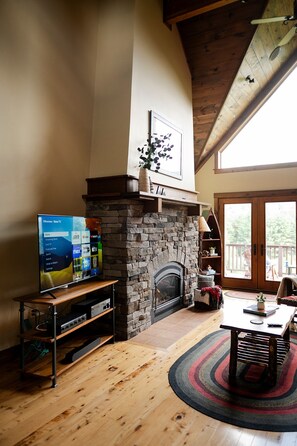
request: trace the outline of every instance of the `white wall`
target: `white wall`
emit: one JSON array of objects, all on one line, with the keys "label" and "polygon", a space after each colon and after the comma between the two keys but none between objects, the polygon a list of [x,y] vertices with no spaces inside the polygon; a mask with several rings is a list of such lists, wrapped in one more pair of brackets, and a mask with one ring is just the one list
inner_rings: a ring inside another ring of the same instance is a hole
[{"label": "white wall", "polygon": [[213,204],[214,193],[233,192],[258,191],[290,189],[297,189],[297,168],[274,169],[249,171],[234,173],[230,173],[214,174],[214,155],[205,164],[196,175],[196,189],[200,192],[199,196],[199,200]]}]

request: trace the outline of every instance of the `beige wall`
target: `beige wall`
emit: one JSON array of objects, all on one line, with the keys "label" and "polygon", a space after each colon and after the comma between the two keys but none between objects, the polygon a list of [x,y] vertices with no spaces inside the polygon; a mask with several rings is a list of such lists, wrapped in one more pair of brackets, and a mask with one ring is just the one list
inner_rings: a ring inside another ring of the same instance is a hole
[{"label": "beige wall", "polygon": [[[101,4],[99,17],[95,107],[90,172],[91,177],[125,174],[138,176],[138,168],[139,154],[136,149],[145,143],[148,136],[148,111],[154,110],[183,131],[183,180],[178,180],[161,174],[149,173],[153,180],[169,185],[193,190],[195,186],[194,173],[191,78],[176,27],[171,31],[163,23],[162,0],[145,1],[141,0],[110,0]],[[104,151],[104,163],[101,157]]]},{"label": "beige wall", "polygon": [[214,174],[214,158],[212,156],[196,175],[196,188],[199,192],[199,200],[213,204],[214,197],[214,193],[251,191],[260,191],[286,189],[297,189],[297,168],[277,169],[259,170],[251,172],[250,171],[233,173]]},{"label": "beige wall", "polygon": [[98,40],[95,99],[94,104],[94,128],[92,142],[90,172],[90,177],[100,177],[123,174],[127,174],[127,165],[129,141],[129,130],[131,99],[132,66],[133,60],[133,27],[135,4],[135,0],[111,0],[100,2],[100,9],[98,27]]},{"label": "beige wall", "polygon": [[182,180],[174,179],[168,176],[150,172],[151,180],[180,188],[195,189],[194,174],[193,136],[193,126],[191,77],[184,54],[176,27],[170,30],[163,23],[162,0],[153,0],[157,7],[153,9],[151,7],[152,1],[137,0],[135,13],[133,71],[129,149],[128,173],[137,176],[139,156],[136,148],[145,144],[148,133],[148,111],[153,110],[183,131],[183,155],[182,164],[183,176]]},{"label": "beige wall", "polygon": [[176,29],[171,32],[162,24],[162,0],[83,0],[0,0],[0,104],[1,123],[0,142],[0,268],[0,351],[18,343],[18,306],[12,298],[38,290],[38,260],[36,218],[37,213],[84,214],[85,205],[81,197],[86,191],[85,178],[92,176],[103,176],[129,173],[137,175],[136,147],[147,138],[147,119],[149,109],[155,110],[183,129],[185,138],[184,164],[186,173],[182,182],[163,175],[165,184],[177,183],[177,187],[194,188],[193,149],[191,98],[191,80]]},{"label": "beige wall", "polygon": [[0,262],[1,267],[0,282],[0,350],[17,343],[18,317],[18,305],[12,301],[12,297],[35,291],[38,287],[38,264],[36,226],[36,213],[84,214],[85,206],[81,196],[85,191],[85,179],[89,174],[90,152],[93,108],[97,26],[96,0],[72,1],[70,9],[68,0],[25,0],[0,0],[0,113],[1,117],[0,146]]}]

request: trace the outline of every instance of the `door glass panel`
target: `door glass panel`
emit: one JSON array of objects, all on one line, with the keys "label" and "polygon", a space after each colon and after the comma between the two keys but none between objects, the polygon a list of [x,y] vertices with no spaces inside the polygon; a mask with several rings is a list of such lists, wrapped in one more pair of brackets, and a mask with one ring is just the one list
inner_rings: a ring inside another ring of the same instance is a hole
[{"label": "door glass panel", "polygon": [[240,203],[236,204],[224,204],[224,220],[225,224],[224,229],[224,277],[246,279],[251,279],[252,275],[251,266],[251,224],[252,208],[251,203]]},{"label": "door glass panel", "polygon": [[266,280],[275,281],[279,281],[285,274],[296,274],[296,206],[295,202],[265,202],[265,250]]}]

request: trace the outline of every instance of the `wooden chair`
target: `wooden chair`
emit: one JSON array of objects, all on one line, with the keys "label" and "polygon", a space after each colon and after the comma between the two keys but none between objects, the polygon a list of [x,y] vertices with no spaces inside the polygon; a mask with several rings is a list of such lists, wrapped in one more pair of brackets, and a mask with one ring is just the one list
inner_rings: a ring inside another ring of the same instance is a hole
[{"label": "wooden chair", "polygon": [[[283,304],[290,306],[292,306],[297,307],[297,275],[289,275],[291,276],[287,276],[283,277],[280,283],[277,293],[277,303],[278,305]],[[297,315],[295,315],[294,318],[294,322],[296,325],[297,321]]]}]

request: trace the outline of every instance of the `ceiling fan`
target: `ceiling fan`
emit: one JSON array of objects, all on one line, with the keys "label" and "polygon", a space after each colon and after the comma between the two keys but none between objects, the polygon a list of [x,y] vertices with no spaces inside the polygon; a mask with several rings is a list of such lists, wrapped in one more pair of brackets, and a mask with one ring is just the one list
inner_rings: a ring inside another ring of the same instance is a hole
[{"label": "ceiling fan", "polygon": [[[293,7],[293,15],[291,15],[276,17],[257,19],[251,21],[251,24],[255,24],[255,25],[275,22],[279,22],[279,21],[286,25],[290,22],[293,21],[297,21],[297,0],[294,0]],[[281,49],[281,47],[285,45],[290,42],[290,41],[297,33],[297,24],[295,24],[287,33],[272,52],[269,57],[270,60],[274,60],[278,55]]]}]

